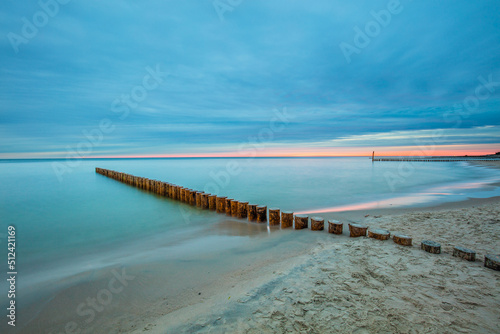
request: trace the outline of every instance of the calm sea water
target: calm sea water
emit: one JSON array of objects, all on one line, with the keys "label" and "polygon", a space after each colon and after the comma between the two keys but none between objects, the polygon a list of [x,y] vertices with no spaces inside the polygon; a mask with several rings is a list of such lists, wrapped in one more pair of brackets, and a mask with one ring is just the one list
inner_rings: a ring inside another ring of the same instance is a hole
[{"label": "calm sea water", "polygon": [[5,161],[0,163],[0,180],[1,258],[6,259],[7,226],[14,225],[17,231],[18,270],[23,273],[18,282],[28,294],[44,283],[114,264],[152,260],[158,257],[180,258],[190,253],[238,246],[254,234],[267,229],[232,232],[208,237],[206,231],[218,226],[227,217],[215,213],[201,210],[141,191],[95,173],[96,166],[169,182],[188,187],[255,203],[297,212],[334,211],[380,207],[422,205],[443,201],[453,201],[473,197],[488,197],[500,195],[499,189],[491,184],[500,181],[500,171],[456,162],[416,163],[412,165],[390,162],[372,163],[368,158],[323,158],[305,159],[272,158],[266,159],[155,159],[85,160],[58,178],[53,168],[54,161]]}]

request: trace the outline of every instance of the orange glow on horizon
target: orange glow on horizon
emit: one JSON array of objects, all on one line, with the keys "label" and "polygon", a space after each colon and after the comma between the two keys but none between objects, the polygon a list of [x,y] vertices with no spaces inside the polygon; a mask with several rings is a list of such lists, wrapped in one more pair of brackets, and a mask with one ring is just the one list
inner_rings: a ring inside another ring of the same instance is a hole
[{"label": "orange glow on horizon", "polygon": [[398,147],[376,147],[372,148],[364,147],[314,147],[306,148],[302,147],[268,148],[257,151],[229,151],[225,152],[195,153],[150,154],[108,155],[98,155],[86,157],[90,159],[95,158],[250,158],[257,157],[261,158],[268,157],[371,157],[372,151],[375,150],[375,157],[387,156],[388,157],[407,157],[411,156],[418,157],[445,156],[483,155],[492,154],[500,150],[499,144],[489,144],[485,145],[449,145],[435,146],[433,149],[424,147],[422,148],[416,146]]},{"label": "orange glow on horizon", "polygon": [[94,159],[159,158],[240,158],[293,157],[371,157],[373,151],[375,151],[375,157],[416,157],[482,155],[493,154],[500,151],[500,144],[449,145],[437,145],[433,147],[405,146],[367,147],[318,147],[312,146],[308,147],[301,146],[293,147],[289,146],[279,147],[266,147],[263,143],[262,147],[243,151],[239,151],[229,148],[218,150],[212,149],[212,152],[169,153],[141,154],[94,154],[81,157],[77,155],[68,158],[66,152],[37,152],[15,153],[0,153],[0,159]]}]

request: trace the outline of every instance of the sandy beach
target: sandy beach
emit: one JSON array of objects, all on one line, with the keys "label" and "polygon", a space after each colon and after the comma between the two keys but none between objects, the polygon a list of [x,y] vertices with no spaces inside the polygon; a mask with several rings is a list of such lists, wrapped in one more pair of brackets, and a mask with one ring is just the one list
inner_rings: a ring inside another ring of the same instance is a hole
[{"label": "sandy beach", "polygon": [[[135,333],[195,332],[206,333],[283,333],[287,332],[320,333],[492,333],[500,332],[500,273],[483,266],[484,255],[500,251],[500,198],[448,204],[452,209],[435,208],[427,210],[410,210],[406,213],[369,215],[360,221],[372,228],[382,228],[409,235],[413,238],[413,247],[398,246],[391,240],[383,241],[367,238],[349,238],[345,228],[342,236],[310,231],[294,231],[300,233],[316,234],[316,244],[302,255],[259,267],[241,274],[238,283],[230,285],[223,293],[212,296],[201,303],[189,306],[152,321],[148,327],[139,329]],[[452,256],[452,248],[457,244],[477,251],[476,262],[470,262]],[[420,241],[428,239],[441,243],[443,252],[437,256],[420,250]],[[336,218],[335,214],[324,218]]]}]

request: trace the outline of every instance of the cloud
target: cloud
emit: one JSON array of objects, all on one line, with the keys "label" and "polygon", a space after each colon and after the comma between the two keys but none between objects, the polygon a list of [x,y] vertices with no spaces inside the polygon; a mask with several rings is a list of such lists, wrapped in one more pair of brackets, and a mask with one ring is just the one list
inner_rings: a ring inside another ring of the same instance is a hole
[{"label": "cloud", "polygon": [[[499,126],[500,87],[496,87],[467,117],[461,117],[459,125],[443,116],[474,94],[481,76],[500,82],[500,41],[499,20],[500,5],[499,1],[461,2],[447,0],[438,2],[401,0],[402,11],[393,18],[348,64],[339,46],[343,42],[353,44],[357,26],[362,29],[375,18],[372,13],[387,9],[389,1],[317,1],[310,3],[295,1],[246,1],[225,14],[221,22],[210,1],[150,1],[147,5],[111,0],[104,3],[98,1],[70,2],[59,9],[28,43],[19,45],[19,53],[15,53],[6,36],[10,31],[21,35],[24,17],[30,20],[40,8],[37,2],[7,2],[0,12],[2,23],[0,86],[0,122],[6,142],[0,146],[3,153],[59,151],[84,139],[81,131],[95,128],[103,118],[111,119],[117,131],[108,135],[96,151],[109,153],[112,147],[146,153],[192,152],[213,147],[235,148],[265,127],[273,116],[273,109],[286,106],[294,118],[285,131],[276,134],[273,142],[306,147],[312,143],[338,141],[353,137],[368,139],[390,133],[413,134],[428,130],[453,128],[474,129],[482,136],[471,136],[459,131],[446,132],[450,143],[497,143],[499,138],[482,126]],[[170,73],[165,81],[123,119],[111,111],[112,102],[143,82],[146,67],[157,64]],[[388,145],[402,145],[390,136],[383,142]]]}]

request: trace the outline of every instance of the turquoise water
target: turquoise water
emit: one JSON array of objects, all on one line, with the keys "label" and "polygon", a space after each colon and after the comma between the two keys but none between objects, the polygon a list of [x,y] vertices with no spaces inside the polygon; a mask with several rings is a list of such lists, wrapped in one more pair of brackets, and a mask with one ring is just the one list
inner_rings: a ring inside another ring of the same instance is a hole
[{"label": "turquoise water", "polygon": [[200,247],[206,250],[224,247],[233,247],[257,233],[265,233],[267,229],[233,230],[198,240],[196,236],[218,227],[227,217],[211,212],[205,211],[150,194],[95,173],[95,166],[168,182],[249,202],[296,212],[333,211],[379,207],[407,206],[459,200],[469,197],[488,197],[500,195],[499,189],[491,184],[500,181],[500,170],[471,166],[464,162],[445,162],[405,164],[394,162],[372,163],[368,158],[270,158],[266,159],[154,159],[84,160],[59,178],[53,168],[54,161],[5,161],[0,163],[0,203],[2,259],[6,259],[7,225],[16,225],[17,235],[18,268],[23,270],[18,282],[27,292],[31,286],[111,265],[139,261],[152,261],[160,255],[181,258],[189,251],[198,252]]}]

